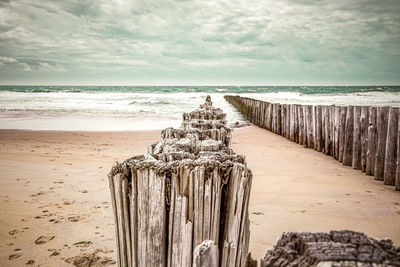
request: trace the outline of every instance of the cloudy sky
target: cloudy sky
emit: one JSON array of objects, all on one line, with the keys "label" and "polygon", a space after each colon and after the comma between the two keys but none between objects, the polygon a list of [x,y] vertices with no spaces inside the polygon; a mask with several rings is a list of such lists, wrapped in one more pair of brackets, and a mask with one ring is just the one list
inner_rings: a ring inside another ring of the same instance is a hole
[{"label": "cloudy sky", "polygon": [[67,0],[61,1],[33,0],[0,0],[0,84],[121,85],[329,85],[356,84],[400,84],[400,0],[314,0],[226,0],[129,0]]}]

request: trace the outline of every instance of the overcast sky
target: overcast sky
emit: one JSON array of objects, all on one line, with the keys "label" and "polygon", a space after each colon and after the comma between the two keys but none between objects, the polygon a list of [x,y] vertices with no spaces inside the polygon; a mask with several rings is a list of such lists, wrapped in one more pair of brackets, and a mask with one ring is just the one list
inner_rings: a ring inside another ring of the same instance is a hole
[{"label": "overcast sky", "polygon": [[357,1],[345,0],[288,0],[284,1],[270,0],[185,1],[159,0],[140,1],[110,0],[66,0],[62,1],[30,0],[0,1],[0,84],[141,85],[331,85],[354,84],[400,84],[400,0]]}]

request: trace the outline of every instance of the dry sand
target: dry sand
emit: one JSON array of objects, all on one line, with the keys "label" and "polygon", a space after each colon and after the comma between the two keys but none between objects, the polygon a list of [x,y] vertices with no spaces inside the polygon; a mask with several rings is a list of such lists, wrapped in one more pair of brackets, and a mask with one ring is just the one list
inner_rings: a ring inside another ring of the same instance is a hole
[{"label": "dry sand", "polygon": [[[74,261],[72,257],[84,254],[100,259],[97,263],[107,265],[116,260],[113,219],[108,187],[107,174],[114,162],[142,153],[146,153],[148,145],[159,139],[160,131],[114,132],[72,132],[0,130],[0,266],[19,266],[33,260],[35,266],[70,266],[65,260]],[[389,237],[400,246],[400,193],[383,184],[324,155],[291,142],[281,137],[254,126],[234,131],[233,148],[237,153],[244,154],[254,176],[250,204],[251,235],[250,249],[254,258],[259,259],[272,244],[283,231],[328,231],[332,229],[349,229],[361,231],[378,238]]]}]

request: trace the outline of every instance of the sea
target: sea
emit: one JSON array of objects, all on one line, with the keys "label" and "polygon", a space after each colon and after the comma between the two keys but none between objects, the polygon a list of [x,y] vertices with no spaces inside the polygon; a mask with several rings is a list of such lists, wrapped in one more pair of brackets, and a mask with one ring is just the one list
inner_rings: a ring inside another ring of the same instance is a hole
[{"label": "sea", "polygon": [[57,130],[92,131],[113,131],[154,130],[180,126],[183,112],[190,112],[203,103],[207,95],[211,96],[214,106],[222,108],[227,115],[227,121],[229,125],[246,120],[231,105],[224,100],[223,95],[238,95],[278,103],[288,103],[330,105],[353,105],[386,106],[400,107],[400,86],[0,86],[0,129]]}]

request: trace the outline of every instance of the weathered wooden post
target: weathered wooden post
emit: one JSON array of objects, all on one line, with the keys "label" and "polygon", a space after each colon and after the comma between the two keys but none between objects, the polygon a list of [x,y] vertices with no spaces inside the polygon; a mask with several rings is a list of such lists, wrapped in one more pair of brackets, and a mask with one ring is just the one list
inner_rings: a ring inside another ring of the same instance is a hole
[{"label": "weathered wooden post", "polygon": [[388,125],[385,156],[384,167],[384,184],[391,185],[395,185],[396,175],[397,148],[397,141],[399,133],[398,132],[398,108],[393,108],[393,107],[389,109],[388,120]]},{"label": "weathered wooden post", "polygon": [[[203,252],[202,247],[198,248],[199,254],[194,253],[196,249],[203,241],[210,240],[218,250],[218,266],[245,266],[248,256],[249,229],[248,206],[252,176],[251,171],[246,167],[245,158],[232,152],[231,145],[231,129],[226,126],[225,114],[219,109],[212,106],[211,98],[207,97],[205,104],[195,111],[183,115],[182,127],[178,129],[168,128],[162,131],[160,141],[150,146],[148,154],[136,156],[125,161],[116,163],[109,175],[110,188],[115,220],[119,266],[192,266],[202,262]],[[215,257],[210,261],[215,263]]]},{"label": "weathered wooden post", "polygon": [[[396,171],[395,190],[400,191],[400,133],[398,133],[397,144],[397,156]],[[398,120],[398,129],[400,132],[400,119],[399,117]],[[400,117],[400,113],[399,116]]]},{"label": "weathered wooden post", "polygon": [[361,170],[362,172],[366,172],[366,167],[368,147],[368,130],[369,124],[369,109],[366,105],[361,107],[360,125],[360,129],[361,149]]},{"label": "weathered wooden post", "polygon": [[369,109],[369,113],[368,140],[368,147],[366,165],[366,174],[369,175],[374,175],[375,165],[376,143],[377,145],[377,128],[376,121],[377,111],[376,107],[370,107]]},{"label": "weathered wooden post", "polygon": [[384,163],[385,159],[386,141],[387,137],[388,115],[388,108],[386,107],[378,107],[377,110],[377,146],[375,156],[375,164],[374,175],[376,180],[383,180],[384,176]]},{"label": "weathered wooden post", "polygon": [[334,150],[333,148],[334,152],[333,154],[335,159],[338,160],[339,158],[339,143],[340,119],[340,115],[341,107],[337,106],[334,106],[334,135],[333,140],[334,146],[333,144]]},{"label": "weathered wooden post", "polygon": [[260,267],[291,266],[342,266],[346,267],[355,266],[400,266],[400,251],[395,247],[390,239],[383,239],[381,240],[372,238],[362,233],[348,230],[332,231],[328,233],[317,232],[317,233],[302,232],[298,233],[294,232],[284,233],[278,240],[272,249],[268,250],[261,260]]},{"label": "weathered wooden post", "polygon": [[347,111],[347,107],[342,106],[340,108],[339,135],[339,154],[338,158],[339,162],[343,162],[344,150],[346,138],[345,131],[346,133],[346,123]]},{"label": "weathered wooden post", "polygon": [[353,140],[353,144],[352,153],[353,151],[352,160],[352,167],[355,169],[361,169],[361,151],[362,153],[361,146],[361,107],[359,106],[355,106],[354,109],[354,115]]},{"label": "weathered wooden post", "polygon": [[352,157],[353,141],[354,120],[354,107],[352,106],[348,106],[347,109],[346,123],[344,135],[345,135],[344,149],[343,160],[343,165],[348,166],[352,166],[352,162],[353,156]]},{"label": "weathered wooden post", "polygon": [[315,106],[314,111],[315,109],[315,121],[314,126],[315,124],[314,136],[315,138],[314,149],[321,153],[322,149],[322,116],[321,111],[322,107],[318,105],[319,106]]},{"label": "weathered wooden post", "polygon": [[307,134],[307,147],[310,148],[314,148],[315,136],[314,138],[313,129],[313,106],[309,105],[307,105],[306,108],[306,114]]},{"label": "weathered wooden post", "polygon": [[298,108],[298,112],[299,128],[299,144],[302,145],[306,142],[304,140],[305,138],[305,128],[304,111],[304,106],[302,105],[298,105],[297,108]]}]

